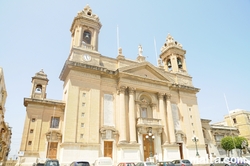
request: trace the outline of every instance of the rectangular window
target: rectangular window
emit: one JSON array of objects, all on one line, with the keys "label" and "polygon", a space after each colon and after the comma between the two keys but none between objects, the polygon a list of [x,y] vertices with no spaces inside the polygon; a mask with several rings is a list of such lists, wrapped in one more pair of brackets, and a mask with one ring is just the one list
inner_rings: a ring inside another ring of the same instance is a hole
[{"label": "rectangular window", "polygon": [[83,108],[85,105],[85,103],[82,103]]},{"label": "rectangular window", "polygon": [[141,108],[141,117],[143,118],[147,118],[147,108]]},{"label": "rectangular window", "polygon": [[86,97],[86,93],[82,93],[84,94],[81,96]]},{"label": "rectangular window", "polygon": [[35,122],[37,120],[34,118],[32,118],[32,122]]},{"label": "rectangular window", "polygon": [[59,126],[60,118],[58,117],[51,117],[51,121],[50,128],[59,128]]},{"label": "rectangular window", "polygon": [[233,118],[233,123],[236,124],[237,122],[236,118]]},{"label": "rectangular window", "polygon": [[80,134],[80,138],[83,138],[84,136],[84,134]]},{"label": "rectangular window", "polygon": [[30,133],[33,133],[34,130],[32,129],[30,129]]},{"label": "rectangular window", "polygon": [[114,119],[114,99],[113,95],[109,94],[104,94],[103,99],[103,122],[104,126],[115,126]]},{"label": "rectangular window", "polygon": [[83,111],[81,115],[83,118],[85,114]]},{"label": "rectangular window", "polygon": [[32,141],[28,141],[28,145],[31,145],[32,143]]},{"label": "rectangular window", "polygon": [[84,123],[81,123],[81,127],[84,127]]}]

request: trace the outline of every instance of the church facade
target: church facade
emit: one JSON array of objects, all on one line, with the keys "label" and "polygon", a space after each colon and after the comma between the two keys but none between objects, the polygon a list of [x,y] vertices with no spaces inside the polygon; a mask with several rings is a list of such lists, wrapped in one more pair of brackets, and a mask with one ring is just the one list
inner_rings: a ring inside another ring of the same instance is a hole
[{"label": "church facade", "polygon": [[[138,161],[153,160],[156,154],[159,160],[172,160],[182,158],[192,158],[196,156],[196,151],[198,147],[200,156],[207,156],[208,151],[206,149],[196,95],[200,89],[193,87],[192,78],[188,73],[186,63],[186,53],[181,44],[174,40],[172,36],[168,35],[161,49],[158,66],[151,65],[143,55],[142,46],[138,47],[138,57],[134,60],[127,59],[122,53],[122,48],[119,48],[117,57],[113,58],[102,55],[98,50],[98,38],[102,24],[97,15],[93,13],[90,7],[86,6],[74,19],[70,30],[72,35],[70,53],[60,74],[60,80],[64,81],[62,101],[46,99],[46,88],[49,80],[43,71],[38,72],[32,79],[32,89],[30,97],[23,100],[26,108],[26,116],[20,150],[19,164],[28,165],[36,162],[42,158],[54,158],[59,160],[61,164],[67,164],[77,160],[86,160],[92,163],[99,157],[107,156],[112,158],[115,163],[126,161]],[[199,138],[199,142],[194,142],[194,137]]]}]

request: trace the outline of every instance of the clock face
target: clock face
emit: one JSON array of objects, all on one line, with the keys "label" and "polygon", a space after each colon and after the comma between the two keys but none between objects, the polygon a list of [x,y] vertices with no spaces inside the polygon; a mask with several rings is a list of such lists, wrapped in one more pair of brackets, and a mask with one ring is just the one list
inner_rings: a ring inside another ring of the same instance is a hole
[{"label": "clock face", "polygon": [[85,61],[90,61],[91,60],[91,56],[87,54],[84,54],[83,57]]}]

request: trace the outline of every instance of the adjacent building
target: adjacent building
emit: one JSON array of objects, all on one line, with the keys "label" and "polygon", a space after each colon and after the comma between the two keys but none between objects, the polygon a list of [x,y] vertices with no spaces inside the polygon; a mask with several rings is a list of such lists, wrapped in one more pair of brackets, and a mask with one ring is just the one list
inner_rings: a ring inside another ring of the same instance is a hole
[{"label": "adjacent building", "polygon": [[[198,147],[200,156],[207,156],[209,152],[203,134],[203,130],[196,95],[200,90],[193,86],[192,78],[188,72],[186,61],[186,50],[169,34],[161,49],[157,67],[148,62],[143,54],[142,46],[138,46],[138,52],[135,59],[127,59],[120,47],[116,59],[101,54],[98,49],[99,41],[99,35],[102,25],[98,16],[92,12],[91,8],[87,5],[74,19],[70,29],[72,39],[69,53],[59,78],[64,82],[62,100],[46,99],[46,90],[49,80],[43,69],[32,77],[32,88],[30,97],[24,99],[24,105],[26,109],[26,116],[20,150],[18,164],[25,165],[30,165],[42,158],[57,158],[61,164],[68,164],[75,160],[89,160],[92,164],[97,157],[109,156],[117,163],[123,161],[139,161],[152,160],[154,155],[158,155],[159,160],[171,160],[179,158],[189,158],[196,157],[196,151]],[[191,138],[199,138],[198,143]]]},{"label": "adjacent building", "polygon": [[243,137],[248,139],[248,144],[250,144],[250,112],[245,110],[240,109],[236,109],[231,111],[230,110],[229,114],[224,117],[224,121],[227,126],[233,126],[237,128],[238,128],[239,132],[240,132],[239,136]]},{"label": "adjacent building", "polygon": [[5,165],[10,149],[11,137],[12,133],[11,128],[7,122],[5,122],[4,116],[6,111],[5,106],[7,96],[7,92],[5,84],[3,68],[0,67],[0,165]]},{"label": "adjacent building", "polygon": [[[212,159],[216,157],[226,157],[227,155],[226,151],[221,147],[221,141],[224,137],[229,136],[239,136],[240,132],[239,131],[236,127],[231,126],[227,126],[223,124],[219,123],[214,124],[210,124],[211,120],[205,119],[201,119],[203,132],[204,139],[205,141],[206,149],[208,156],[206,156],[210,159]],[[236,155],[236,154],[232,156],[239,156],[238,154]],[[234,153],[236,153],[235,150]]]}]

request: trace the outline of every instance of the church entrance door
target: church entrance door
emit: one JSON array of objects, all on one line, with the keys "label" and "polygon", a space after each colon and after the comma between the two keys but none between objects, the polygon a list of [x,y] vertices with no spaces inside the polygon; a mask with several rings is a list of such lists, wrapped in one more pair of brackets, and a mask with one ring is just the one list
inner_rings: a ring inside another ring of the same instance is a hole
[{"label": "church entrance door", "polygon": [[147,134],[144,134],[143,137],[143,141],[144,157],[144,161],[148,161],[146,160],[150,158],[150,157],[154,157],[154,139],[153,141],[152,137],[150,137],[146,138]]},{"label": "church entrance door", "polygon": [[111,141],[104,141],[104,157],[111,157],[112,158],[113,144],[113,142]]},{"label": "church entrance door", "polygon": [[48,145],[47,158],[54,159],[58,158],[57,157],[57,147],[58,143],[56,142],[49,142]]}]

